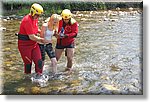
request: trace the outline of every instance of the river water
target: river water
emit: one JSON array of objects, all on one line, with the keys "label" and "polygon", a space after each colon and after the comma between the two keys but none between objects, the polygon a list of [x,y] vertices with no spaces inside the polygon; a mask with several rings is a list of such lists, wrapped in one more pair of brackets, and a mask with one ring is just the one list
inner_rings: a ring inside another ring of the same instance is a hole
[{"label": "river water", "polygon": [[[17,38],[14,33],[18,32],[19,26],[21,20],[12,20],[2,21],[2,26],[6,28],[6,29],[2,31],[2,43],[3,63],[2,65],[3,69],[3,73],[1,74],[3,77],[3,94],[98,94],[102,95],[105,94],[109,95],[116,94],[142,94],[143,92],[142,73],[143,75],[142,62],[142,35],[143,37],[142,28],[142,14],[136,13],[131,14],[128,12],[122,12],[118,14],[114,14],[108,15],[108,13],[103,13],[107,11],[98,11],[94,12],[79,12],[75,17],[79,24],[79,31],[78,35],[76,39],[76,44],[74,60],[74,66],[75,71],[71,74],[67,75],[63,74],[58,75],[56,78],[51,78],[47,83],[45,87],[41,87],[38,83],[32,83],[31,80],[24,79],[23,68],[23,63],[17,48]],[[66,59],[64,53],[58,63],[58,72],[63,72],[65,68],[66,64]],[[51,70],[50,66],[50,61],[47,56],[45,64],[44,71]],[[54,42],[53,46],[55,47],[56,38],[53,38]]]}]

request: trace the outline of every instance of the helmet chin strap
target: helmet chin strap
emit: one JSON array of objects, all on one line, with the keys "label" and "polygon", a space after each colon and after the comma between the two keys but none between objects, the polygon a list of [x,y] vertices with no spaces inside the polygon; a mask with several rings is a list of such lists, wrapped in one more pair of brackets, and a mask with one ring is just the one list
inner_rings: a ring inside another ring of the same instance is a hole
[{"label": "helmet chin strap", "polygon": [[37,17],[35,18],[35,12],[34,14],[31,10],[30,14],[32,18],[32,19],[37,19]]},{"label": "helmet chin strap", "polygon": [[32,17],[36,14],[32,11],[31,10],[30,14]]},{"label": "helmet chin strap", "polygon": [[30,14],[33,20],[34,19],[38,19],[38,17],[36,17],[34,16],[36,15],[32,16],[31,12]]}]

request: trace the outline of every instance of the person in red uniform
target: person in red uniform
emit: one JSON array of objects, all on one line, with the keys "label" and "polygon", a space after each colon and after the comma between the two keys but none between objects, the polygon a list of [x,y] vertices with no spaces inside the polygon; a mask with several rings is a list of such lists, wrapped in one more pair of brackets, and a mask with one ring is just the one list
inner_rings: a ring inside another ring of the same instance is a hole
[{"label": "person in red uniform", "polygon": [[41,31],[38,28],[38,20],[39,16],[43,13],[43,9],[42,6],[36,3],[35,3],[31,6],[30,13],[23,18],[20,25],[20,29],[18,35],[18,48],[24,63],[24,73],[27,74],[31,74],[31,68],[33,61],[35,65],[35,73],[36,71],[37,75],[41,75],[43,70],[43,64],[40,51],[39,45],[36,43],[39,42],[44,43],[45,42],[44,38],[41,38],[37,36],[37,32],[38,33]]},{"label": "person in red uniform", "polygon": [[62,53],[64,50],[64,48],[66,53],[67,59],[67,66],[66,71],[67,71],[71,72],[73,68],[73,58],[74,54],[75,42],[75,37],[77,36],[78,30],[78,24],[76,20],[72,18],[72,14],[70,10],[68,9],[64,9],[61,14],[62,18],[63,19],[59,21],[59,25],[58,32],[60,32],[56,35],[57,41],[56,48],[55,50],[57,62],[59,60],[62,54]]}]

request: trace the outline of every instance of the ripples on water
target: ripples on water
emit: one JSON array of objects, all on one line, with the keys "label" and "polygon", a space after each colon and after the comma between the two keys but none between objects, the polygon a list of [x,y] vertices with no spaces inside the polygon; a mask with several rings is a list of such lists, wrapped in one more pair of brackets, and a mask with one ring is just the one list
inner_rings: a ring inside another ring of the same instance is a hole
[{"label": "ripples on water", "polygon": [[[14,33],[18,31],[20,21],[15,21],[17,20],[5,22],[2,24],[8,29],[3,32],[3,38],[2,42],[3,46],[3,55],[4,61],[3,59],[4,77],[5,77],[4,82],[4,93],[7,94],[51,94],[142,94],[142,82],[141,78],[142,72],[142,40],[142,25],[141,27],[142,22],[142,18],[141,14],[120,16],[115,16],[115,21],[108,21],[110,20],[103,21],[102,16],[98,14],[94,16],[97,19],[93,19],[90,15],[89,18],[84,18],[93,20],[81,20],[81,21],[77,18],[80,25],[79,28],[79,33],[76,39],[76,49],[74,60],[75,58],[74,68],[76,69],[75,73],[68,76],[61,75],[55,80],[50,80],[49,85],[45,88],[40,88],[37,84],[33,84],[29,81],[28,85],[25,84],[25,80],[23,80],[23,66],[21,58],[17,49],[17,39]],[[58,69],[60,72],[64,70],[66,63],[66,59],[63,55],[61,59],[58,63]],[[50,61],[47,57],[46,66],[49,68]]]}]

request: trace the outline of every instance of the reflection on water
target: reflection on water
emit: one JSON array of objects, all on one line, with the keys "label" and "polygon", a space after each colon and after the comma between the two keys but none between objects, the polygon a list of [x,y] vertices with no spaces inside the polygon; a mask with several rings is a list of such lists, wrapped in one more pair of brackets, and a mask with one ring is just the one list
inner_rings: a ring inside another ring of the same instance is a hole
[{"label": "reflection on water", "polygon": [[[36,83],[32,83],[31,80],[26,79],[23,73],[23,63],[17,48],[17,38],[14,33],[18,32],[20,20],[3,21],[3,26],[7,29],[3,33],[3,38],[2,42],[3,46],[2,50],[3,54],[4,84],[4,90],[3,94],[142,94],[142,61],[142,28],[141,24],[142,22],[142,18],[141,14],[137,13],[133,15],[129,14],[126,12],[115,15],[110,16],[104,14],[104,12],[86,12],[83,17],[76,15],[75,17],[79,23],[79,33],[76,39],[75,57],[74,68],[76,69],[74,73],[67,75],[61,74],[56,77],[49,80],[47,86],[42,88]],[[63,55],[58,64],[58,69],[60,73],[65,70],[66,63],[66,59]],[[50,60],[47,58],[45,65],[45,70],[51,70],[50,66]],[[56,40],[54,37],[54,45]]]}]

